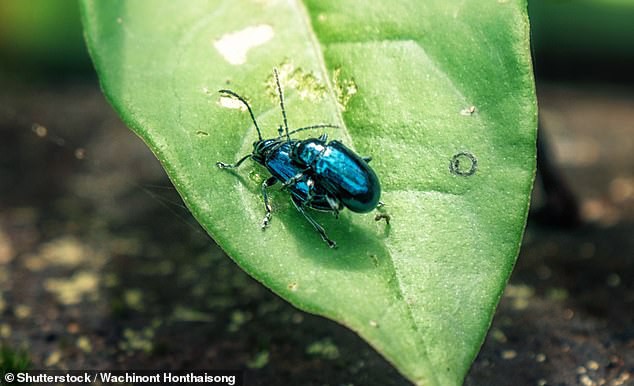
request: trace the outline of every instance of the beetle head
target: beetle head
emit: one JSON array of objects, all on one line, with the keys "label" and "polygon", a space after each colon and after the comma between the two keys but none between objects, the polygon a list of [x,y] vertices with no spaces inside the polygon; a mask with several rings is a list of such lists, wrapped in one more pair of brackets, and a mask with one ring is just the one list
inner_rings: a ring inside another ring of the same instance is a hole
[{"label": "beetle head", "polygon": [[278,141],[275,139],[268,139],[264,140],[260,139],[260,140],[254,142],[253,147],[252,158],[257,162],[263,165],[267,155]]}]

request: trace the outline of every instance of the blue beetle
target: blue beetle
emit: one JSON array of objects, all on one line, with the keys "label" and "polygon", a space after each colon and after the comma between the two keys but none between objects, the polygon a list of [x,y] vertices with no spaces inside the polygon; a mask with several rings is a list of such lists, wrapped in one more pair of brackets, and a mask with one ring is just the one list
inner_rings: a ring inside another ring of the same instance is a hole
[{"label": "blue beetle", "polygon": [[320,137],[294,142],[291,152],[291,159],[313,175],[316,183],[329,193],[339,198],[344,206],[354,212],[365,213],[375,209],[379,204],[380,192],[380,184],[376,175],[368,165],[370,158],[363,158],[359,156],[340,142],[335,140],[328,143],[326,135]]},{"label": "blue beetle", "polygon": [[[331,248],[336,247],[336,243],[327,236],[325,230],[306,212],[306,208],[332,213],[337,217],[340,210],[347,208],[354,212],[366,213],[382,205],[379,200],[381,190],[378,178],[368,164],[371,159],[367,157],[361,157],[338,141],[327,142],[326,133],[319,137],[302,140],[291,139],[290,135],[300,131],[330,127],[335,129],[339,126],[328,124],[318,124],[289,131],[284,103],[283,94],[277,70],[274,70],[284,125],[279,127],[277,137],[263,140],[260,129],[250,106],[244,98],[232,91],[224,89],[218,91],[236,98],[245,105],[258,132],[258,140],[253,143],[253,151],[232,164],[217,162],[217,167],[224,169],[236,168],[249,158],[266,167],[272,176],[262,183],[262,193],[266,213],[262,223],[262,229],[266,228],[270,222],[272,210],[268,198],[267,189],[280,181],[284,189],[289,191],[292,203],[314,228]],[[377,221],[382,218],[389,221],[389,216],[382,214],[376,216]]]}]

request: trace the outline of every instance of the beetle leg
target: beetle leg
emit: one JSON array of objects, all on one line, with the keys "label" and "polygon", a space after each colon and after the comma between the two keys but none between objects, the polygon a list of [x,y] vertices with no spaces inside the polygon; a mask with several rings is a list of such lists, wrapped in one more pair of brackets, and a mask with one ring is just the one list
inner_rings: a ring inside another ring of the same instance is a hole
[{"label": "beetle leg", "polygon": [[375,221],[385,220],[386,224],[389,225],[390,225],[391,216],[389,214],[385,213],[379,213],[375,215]]},{"label": "beetle leg", "polygon": [[306,183],[306,184],[308,188],[306,200],[303,202],[302,206],[309,206],[312,201],[313,201],[314,197],[313,190],[314,192],[314,180],[311,178],[307,178]]},{"label": "beetle leg", "polygon": [[336,218],[338,219],[339,215],[340,204],[339,200],[336,199],[331,197],[328,195],[326,195],[326,200],[330,206],[332,210],[335,217]]},{"label": "beetle leg", "polygon": [[278,180],[274,177],[270,177],[262,183],[261,188],[262,186],[262,194],[264,202],[266,214],[262,222],[261,228],[264,230],[268,225],[270,221],[272,209],[270,205],[267,193],[267,188],[275,184]]},{"label": "beetle leg", "polygon": [[303,171],[299,173],[292,177],[288,180],[282,184],[282,190],[284,190],[290,186],[295,184],[304,178],[304,173]]},{"label": "beetle leg", "polygon": [[375,216],[375,221],[385,220],[386,224],[390,225],[391,216],[387,213],[386,213],[384,208],[385,204],[381,201],[380,200],[376,208],[378,212]]},{"label": "beetle leg", "polygon": [[235,164],[228,164],[220,161],[216,162],[216,166],[221,169],[231,169],[236,168],[241,164],[247,159],[251,157],[251,153],[239,159]]},{"label": "beetle leg", "polygon": [[363,160],[367,163],[369,163],[372,159],[372,157],[370,156],[365,156],[367,157],[362,157]]},{"label": "beetle leg", "polygon": [[330,248],[336,248],[336,242],[328,238],[325,231],[323,227],[319,224],[311,217],[307,214],[301,203],[302,202],[298,203],[296,198],[293,195],[292,201],[297,210],[299,211],[320,235],[323,241],[327,243]]},{"label": "beetle leg", "polygon": [[318,137],[319,140],[323,142],[326,142],[328,137],[326,133],[325,133]]}]

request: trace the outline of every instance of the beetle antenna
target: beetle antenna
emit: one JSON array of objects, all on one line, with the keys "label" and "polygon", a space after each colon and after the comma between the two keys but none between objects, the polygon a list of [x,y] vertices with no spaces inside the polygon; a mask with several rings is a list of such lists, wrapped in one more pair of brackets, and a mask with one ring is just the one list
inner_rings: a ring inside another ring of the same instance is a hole
[{"label": "beetle antenna", "polygon": [[287,118],[285,109],[284,104],[283,92],[280,84],[278,72],[276,68],[274,68],[274,74],[280,99],[280,105],[283,117],[284,125],[287,138],[287,141],[291,142],[290,141],[290,134],[288,129]]},{"label": "beetle antenna", "polygon": [[[340,128],[340,126],[331,124],[316,124],[318,125],[313,125],[305,127],[299,128],[289,132],[289,135],[302,131],[307,130],[322,128]],[[281,135],[277,137],[281,139]]]},{"label": "beetle antenna", "polygon": [[232,91],[230,90],[223,89],[219,90],[219,92],[220,93],[228,94],[236,98],[244,104],[247,108],[253,122],[256,128],[258,134],[259,140],[262,140],[261,132],[259,127],[256,121],[253,113],[251,108],[248,103],[244,98]]}]

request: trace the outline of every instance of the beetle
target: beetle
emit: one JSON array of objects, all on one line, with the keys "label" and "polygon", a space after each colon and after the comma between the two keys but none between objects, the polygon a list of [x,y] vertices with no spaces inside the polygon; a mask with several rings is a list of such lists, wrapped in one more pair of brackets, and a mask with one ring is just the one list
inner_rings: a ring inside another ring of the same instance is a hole
[{"label": "beetle", "polygon": [[[289,131],[282,88],[280,84],[278,72],[273,69],[279,97],[284,126],[279,125],[277,138],[262,139],[261,131],[250,106],[244,98],[231,90],[221,89],[219,93],[234,97],[246,106],[258,134],[258,140],[253,143],[253,151],[232,164],[217,161],[216,166],[222,169],[233,169],[238,167],[247,159],[251,159],[267,168],[272,175],[262,183],[261,188],[266,213],[262,223],[262,230],[270,224],[272,210],[266,190],[278,182],[282,182],[282,188],[290,192],[292,204],[307,220],[331,248],[336,248],[336,243],[328,237],[323,227],[306,212],[307,208],[325,212],[332,212],[336,217],[344,207],[358,213],[365,213],[383,205],[379,200],[381,191],[379,179],[368,164],[370,157],[361,157],[339,141],[327,141],[327,135],[323,133],[320,137],[303,140],[291,139],[291,134],[306,130],[324,128],[339,128],[331,124],[317,124]],[[386,215],[377,215],[376,219],[384,218],[390,220]]]}]

